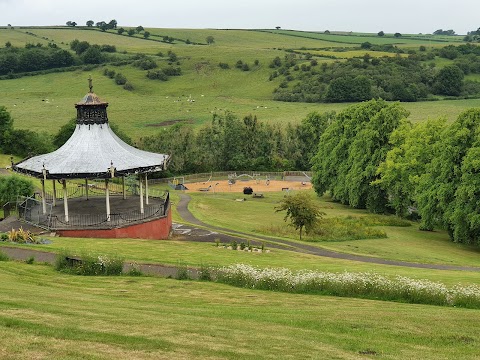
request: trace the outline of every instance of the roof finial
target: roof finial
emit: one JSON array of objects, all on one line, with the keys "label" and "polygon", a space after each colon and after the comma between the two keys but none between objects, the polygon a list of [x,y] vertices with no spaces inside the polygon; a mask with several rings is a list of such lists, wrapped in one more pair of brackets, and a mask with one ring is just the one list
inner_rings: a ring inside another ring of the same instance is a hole
[{"label": "roof finial", "polygon": [[92,79],[91,74],[88,79],[89,85],[89,91],[90,93],[94,92],[91,90],[93,90]]}]

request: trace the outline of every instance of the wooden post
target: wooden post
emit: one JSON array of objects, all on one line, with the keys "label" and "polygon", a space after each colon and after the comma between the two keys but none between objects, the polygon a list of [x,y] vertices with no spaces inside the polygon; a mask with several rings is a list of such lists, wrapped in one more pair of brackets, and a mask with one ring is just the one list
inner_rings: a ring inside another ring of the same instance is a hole
[{"label": "wooden post", "polygon": [[53,197],[52,202],[53,206],[56,206],[56,180],[52,180],[53,190]]},{"label": "wooden post", "polygon": [[147,206],[149,204],[148,189],[148,183],[147,174],[145,174],[145,190],[146,196],[145,194],[146,201]]},{"label": "wooden post", "polygon": [[68,206],[68,201],[67,196],[68,196],[67,192],[66,181],[65,179],[62,179],[63,190],[64,200],[64,204],[65,220],[68,224],[69,219]]},{"label": "wooden post", "polygon": [[140,210],[141,214],[144,214],[144,210],[143,195],[143,183],[142,176],[143,175],[139,174],[139,180],[140,202]]},{"label": "wooden post", "polygon": [[88,197],[88,180],[86,177],[85,182],[86,196],[86,200],[90,199]]},{"label": "wooden post", "polygon": [[126,193],[125,180],[125,176],[122,176],[122,188],[123,198],[125,201],[126,197]]},{"label": "wooden post", "polygon": [[105,179],[105,183],[106,199],[106,205],[107,221],[110,221],[110,207],[109,190],[109,180],[107,179]]},{"label": "wooden post", "polygon": [[46,200],[45,185],[45,181],[43,178],[41,181],[42,189],[41,188],[42,203],[42,213],[45,214],[46,214],[47,211],[46,206]]}]

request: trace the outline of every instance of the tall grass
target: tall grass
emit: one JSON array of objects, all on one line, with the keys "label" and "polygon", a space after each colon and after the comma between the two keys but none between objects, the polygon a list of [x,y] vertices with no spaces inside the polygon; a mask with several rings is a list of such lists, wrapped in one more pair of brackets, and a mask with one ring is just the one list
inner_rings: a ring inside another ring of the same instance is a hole
[{"label": "tall grass", "polygon": [[349,272],[339,273],[304,271],[293,272],[285,268],[259,268],[242,264],[237,264],[220,268],[214,270],[214,281],[240,287],[255,289],[297,293],[316,293],[328,295],[347,297],[354,297],[432,305],[451,306],[474,308],[480,308],[480,286],[475,285],[465,286],[457,285],[451,288],[441,283],[427,280],[419,280],[401,276],[390,278],[374,273],[353,273]]}]

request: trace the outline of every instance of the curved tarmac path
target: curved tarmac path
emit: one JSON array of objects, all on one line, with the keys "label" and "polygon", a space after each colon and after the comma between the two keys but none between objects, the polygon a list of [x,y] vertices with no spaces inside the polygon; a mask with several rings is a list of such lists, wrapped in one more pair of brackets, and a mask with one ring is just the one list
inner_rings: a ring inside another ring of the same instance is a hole
[{"label": "curved tarmac path", "polygon": [[229,229],[215,226],[207,224],[195,218],[188,208],[191,197],[186,194],[180,194],[180,200],[177,206],[177,211],[184,221],[190,224],[206,228],[214,233],[204,234],[200,237],[192,236],[192,241],[214,241],[218,238],[226,242],[234,240],[238,242],[242,241],[247,238],[270,242],[269,246],[281,248],[287,250],[306,253],[318,256],[348,260],[362,262],[386,265],[442,270],[448,270],[471,271],[480,272],[480,267],[461,266],[434,264],[426,264],[391,260],[366,256],[335,252],[306,244],[302,244],[291,241],[258,235],[247,234]]}]

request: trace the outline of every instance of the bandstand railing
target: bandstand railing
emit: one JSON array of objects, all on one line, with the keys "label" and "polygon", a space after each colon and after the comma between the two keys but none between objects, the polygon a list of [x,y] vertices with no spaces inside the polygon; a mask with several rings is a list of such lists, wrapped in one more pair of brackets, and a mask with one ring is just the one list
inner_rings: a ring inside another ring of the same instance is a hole
[{"label": "bandstand railing", "polygon": [[161,218],[167,216],[170,204],[169,192],[163,192],[161,196],[159,192],[151,196],[161,199],[161,204],[144,205],[143,213],[139,210],[132,210],[119,213],[111,213],[109,218],[104,214],[70,214],[67,222],[64,215],[52,215],[51,204],[47,204],[47,213],[43,214],[42,206],[42,202],[32,197],[19,197],[16,206],[18,217],[24,221],[51,231],[59,230],[84,228],[97,229],[110,229],[125,226],[129,224],[139,223],[153,219]]}]

